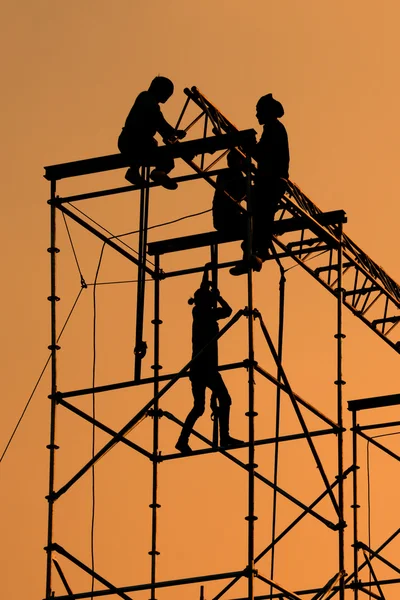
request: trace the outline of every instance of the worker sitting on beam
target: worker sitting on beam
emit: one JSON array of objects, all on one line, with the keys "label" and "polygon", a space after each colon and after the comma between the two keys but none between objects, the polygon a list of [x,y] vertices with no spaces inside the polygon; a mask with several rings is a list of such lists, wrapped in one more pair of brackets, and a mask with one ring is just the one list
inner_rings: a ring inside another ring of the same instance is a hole
[{"label": "worker sitting on beam", "polygon": [[160,134],[165,142],[184,138],[187,133],[183,130],[176,129],[167,122],[162,113],[159,104],[163,104],[172,96],[174,89],[172,81],[165,77],[159,76],[153,79],[148,90],[140,93],[136,99],[130,111],[118,140],[118,147],[121,153],[130,159],[130,167],[124,177],[131,183],[140,186],[145,183],[139,172],[139,167],[144,163],[156,166],[150,174],[152,180],[166,188],[172,190],[178,188],[177,183],[167,175],[174,167],[174,159],[166,147],[162,153],[157,153],[158,143],[154,137],[156,133]]}]

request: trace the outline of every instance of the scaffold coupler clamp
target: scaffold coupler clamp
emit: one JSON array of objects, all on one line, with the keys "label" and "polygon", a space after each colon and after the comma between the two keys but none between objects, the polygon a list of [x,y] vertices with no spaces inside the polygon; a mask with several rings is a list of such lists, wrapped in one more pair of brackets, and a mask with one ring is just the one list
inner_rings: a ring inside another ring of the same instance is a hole
[{"label": "scaffold coupler clamp", "polygon": [[145,357],[147,350],[147,345],[146,341],[142,340],[135,346],[134,351],[135,356],[137,356],[141,359],[143,359]]}]

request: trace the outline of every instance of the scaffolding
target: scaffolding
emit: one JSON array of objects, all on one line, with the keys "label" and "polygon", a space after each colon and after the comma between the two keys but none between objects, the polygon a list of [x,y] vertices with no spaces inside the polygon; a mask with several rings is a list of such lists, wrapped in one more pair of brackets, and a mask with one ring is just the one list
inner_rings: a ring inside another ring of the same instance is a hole
[{"label": "scaffolding", "polygon": [[[355,421],[359,410],[384,405],[389,399],[349,402],[353,417],[353,459],[346,467],[344,451],[342,348],[344,338],[342,310],[344,306],[396,352],[400,352],[400,343],[396,338],[396,326],[400,319],[400,287],[343,232],[346,216],[343,210],[323,212],[293,183],[288,180],[274,224],[273,257],[280,271],[278,335],[275,343],[263,316],[255,306],[252,270],[247,270],[247,302],[218,333],[218,340],[246,320],[246,358],[219,366],[221,372],[243,371],[247,378],[247,439],[240,449],[224,449],[218,446],[215,423],[212,440],[196,431],[192,434],[203,443],[188,458],[179,453],[161,454],[160,423],[162,419],[181,427],[184,423],[163,405],[164,398],[178,382],[188,377],[191,361],[175,372],[163,375],[160,361],[161,289],[164,282],[172,278],[204,273],[204,262],[183,269],[163,270],[162,259],[173,254],[202,249],[207,250],[214,283],[218,285],[219,273],[237,263],[219,260],[219,249],[238,239],[225,237],[215,231],[148,243],[150,192],[158,186],[149,181],[149,165],[142,165],[142,175],[147,184],[139,188],[133,185],[60,197],[56,186],[60,180],[128,167],[127,161],[121,154],[45,167],[45,178],[50,181],[50,210],[51,234],[49,251],[51,260],[51,371],[48,516],[46,600],[107,596],[131,599],[135,593],[149,592],[151,600],[161,597],[162,589],[195,584],[204,599],[204,584],[221,584],[222,588],[212,594],[213,599],[237,597],[234,585],[246,581],[245,598],[311,598],[315,600],[357,597],[360,591],[374,598],[385,598],[383,588],[400,582],[399,578],[379,579],[372,562],[384,561],[398,574],[394,561],[383,558],[382,551],[395,539],[398,532],[374,549],[358,538],[358,483],[357,445],[366,430]],[[58,381],[59,328],[57,317],[57,217],[59,213],[73,221],[137,268],[136,311],[133,379],[60,392]],[[121,585],[110,581],[57,541],[55,534],[55,511],[58,501],[90,472],[105,455],[118,445],[123,445],[151,461],[151,522],[150,567],[148,580]],[[158,480],[163,465],[176,460],[194,461],[218,454],[245,474],[247,479],[246,560],[242,568],[211,574],[197,573],[190,577],[160,580],[158,573],[159,550],[158,541],[160,499]],[[298,265],[335,297],[336,315],[336,417],[331,419],[295,392],[283,364],[283,344],[285,297],[285,260]],[[196,87],[184,90],[187,98],[177,124],[187,131],[202,125],[202,135],[199,139],[174,143],[169,149],[189,170],[176,178],[177,183],[203,179],[216,189],[215,177],[222,172],[217,163],[234,147],[245,156],[249,193],[254,169],[250,149],[255,138],[254,130],[239,131]],[[305,589],[290,589],[284,580],[275,577],[275,554],[277,545],[307,518],[315,521],[334,537],[335,556],[323,580],[316,575],[314,585]],[[62,485],[56,487],[55,468],[57,449],[56,420],[60,406],[111,437]],[[75,207],[79,201],[134,192],[140,194],[138,247],[136,252]],[[122,390],[138,389],[151,385],[153,390],[152,396],[118,431],[76,405],[77,399]],[[282,448],[295,442],[303,443],[317,472],[322,491],[309,502],[281,485],[279,476]],[[257,378],[275,389],[275,434],[258,440],[255,431],[258,407],[255,402],[255,383]],[[256,515],[256,486],[262,485],[272,492],[270,541],[259,552],[255,539]],[[148,277],[153,284],[153,376],[142,377],[142,362],[148,351],[145,337]],[[345,481],[351,474],[353,481],[353,550],[351,569],[345,543],[346,518],[344,500]],[[97,582],[98,588],[78,590],[65,574],[65,564],[72,564]],[[145,419],[152,419],[151,451],[129,438],[129,433]],[[283,498],[297,510],[296,516],[278,532],[277,521],[278,498]],[[256,449],[273,447],[272,476],[266,476],[256,464]],[[335,455],[333,477],[316,443],[321,438],[329,440]],[[274,368],[274,374],[258,360],[254,338],[260,334]],[[281,415],[284,398],[299,429],[289,434],[282,429]],[[246,253],[251,254],[252,214],[250,199],[246,210],[248,226]],[[368,585],[361,582],[359,573],[366,566],[372,578]],[[258,568],[265,556],[270,560],[268,573]],[[190,108],[196,108],[196,116],[186,124]],[[359,562],[360,551],[365,561]]]}]

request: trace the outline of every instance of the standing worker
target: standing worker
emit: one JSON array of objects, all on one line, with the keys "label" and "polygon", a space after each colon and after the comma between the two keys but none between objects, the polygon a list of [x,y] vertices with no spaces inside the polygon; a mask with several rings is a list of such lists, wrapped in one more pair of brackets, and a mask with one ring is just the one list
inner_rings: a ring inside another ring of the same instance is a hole
[{"label": "standing worker", "polygon": [[[263,261],[267,259],[272,242],[274,216],[279,202],[285,191],[285,182],[289,177],[289,164],[290,160],[288,138],[285,127],[279,119],[285,114],[282,104],[273,98],[272,94],[270,93],[260,98],[256,106],[256,116],[259,124],[263,126],[263,133],[252,154],[257,162],[257,168],[252,196],[253,226],[253,256],[258,260]],[[248,266],[244,260],[229,271],[234,275],[240,275],[247,272]]]},{"label": "standing worker", "polygon": [[188,454],[192,452],[188,442],[195,423],[199,417],[203,415],[205,408],[206,387],[210,389],[218,401],[218,413],[220,437],[220,446],[226,448],[241,445],[243,442],[230,436],[229,431],[229,421],[231,401],[230,395],[218,370],[218,341],[216,337],[219,331],[217,320],[230,317],[232,309],[208,280],[206,270],[199,290],[194,293],[194,297],[189,300],[189,304],[195,304],[193,309],[192,342],[193,348],[190,375],[194,404],[186,419],[175,448],[183,454]]}]

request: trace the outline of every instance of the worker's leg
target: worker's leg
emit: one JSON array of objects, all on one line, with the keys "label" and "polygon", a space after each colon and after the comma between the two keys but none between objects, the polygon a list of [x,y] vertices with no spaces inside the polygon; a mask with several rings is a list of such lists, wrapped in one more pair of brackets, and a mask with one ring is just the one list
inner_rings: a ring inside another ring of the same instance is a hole
[{"label": "worker's leg", "polygon": [[205,396],[206,386],[202,378],[198,377],[191,378],[192,391],[194,403],[193,407],[187,416],[178,440],[176,444],[176,448],[183,453],[186,454],[192,452],[188,444],[189,437],[196,421],[200,417],[204,414],[205,406]]},{"label": "worker's leg", "polygon": [[243,442],[230,436],[229,431],[229,425],[231,398],[226,386],[219,372],[217,370],[216,372],[208,376],[206,381],[207,385],[217,397],[219,405],[218,415],[219,419],[220,439],[220,445],[225,447],[230,446],[239,445],[243,443]]}]

